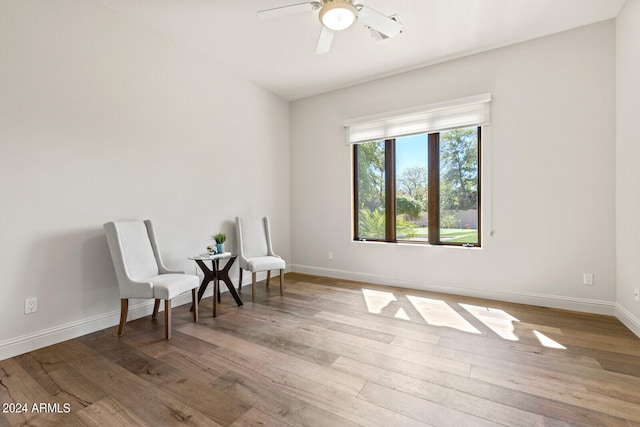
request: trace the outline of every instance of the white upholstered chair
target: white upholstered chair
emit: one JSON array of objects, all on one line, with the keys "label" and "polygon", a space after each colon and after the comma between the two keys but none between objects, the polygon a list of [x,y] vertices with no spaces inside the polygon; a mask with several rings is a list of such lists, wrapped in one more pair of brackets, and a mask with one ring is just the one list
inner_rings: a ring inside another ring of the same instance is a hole
[{"label": "white upholstered chair", "polygon": [[193,302],[193,321],[198,322],[198,308],[197,289],[199,285],[198,276],[186,274],[180,271],[169,270],[163,263],[158,247],[151,220],[139,221],[108,222],[104,224],[108,244],[115,269],[120,291],[121,301],[121,312],[118,335],[122,336],[128,312],[128,302],[130,298],[143,299],[155,299],[154,308],[152,318],[156,319],[159,307],[160,300],[164,300],[165,339],[171,339],[171,299],[191,289]]},{"label": "white upholstered chair", "polygon": [[283,295],[283,275],[285,267],[285,261],[273,252],[271,240],[269,221],[268,217],[258,218],[242,218],[236,217],[236,231],[238,244],[239,274],[239,280],[238,291],[241,292],[242,280],[242,273],[244,269],[252,273],[252,301],[255,302],[256,282],[256,276],[257,272],[267,272],[266,286],[269,287],[270,276],[271,270],[280,270],[280,295]]}]

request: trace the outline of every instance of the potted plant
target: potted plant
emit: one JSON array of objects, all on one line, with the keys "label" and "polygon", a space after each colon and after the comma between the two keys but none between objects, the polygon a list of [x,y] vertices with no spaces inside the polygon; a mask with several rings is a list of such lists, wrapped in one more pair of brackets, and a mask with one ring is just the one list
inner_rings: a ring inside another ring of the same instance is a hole
[{"label": "potted plant", "polygon": [[226,240],[226,235],[223,233],[218,233],[211,237],[215,240],[216,244],[216,251],[219,255],[220,254],[224,252],[224,243]]}]

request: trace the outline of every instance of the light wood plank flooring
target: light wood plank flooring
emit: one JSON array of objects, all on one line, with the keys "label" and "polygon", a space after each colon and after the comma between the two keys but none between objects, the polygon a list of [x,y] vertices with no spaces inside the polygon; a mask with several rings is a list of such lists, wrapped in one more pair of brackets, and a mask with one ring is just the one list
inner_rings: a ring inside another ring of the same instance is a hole
[{"label": "light wood plank flooring", "polygon": [[[269,290],[260,282],[256,303],[251,303],[250,290],[243,290],[244,307],[237,307],[229,295],[224,293],[215,319],[211,317],[211,298],[201,301],[199,324],[192,323],[187,304],[173,309],[174,332],[171,341],[165,341],[162,320],[139,319],[126,324],[124,337],[118,339],[115,327],[0,362],[0,401],[5,411],[0,414],[0,426],[26,425],[35,426],[154,426],[177,425],[229,426],[557,426],[640,426],[640,340],[613,317],[594,315],[358,283],[291,273],[285,277],[285,297],[280,297],[276,283]],[[16,413],[15,403],[27,403],[27,413]]]}]

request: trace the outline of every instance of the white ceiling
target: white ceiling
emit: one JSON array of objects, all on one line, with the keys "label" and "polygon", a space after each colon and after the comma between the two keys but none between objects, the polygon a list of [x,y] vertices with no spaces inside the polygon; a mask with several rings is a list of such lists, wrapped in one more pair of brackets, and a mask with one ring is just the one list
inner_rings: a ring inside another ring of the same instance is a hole
[{"label": "white ceiling", "polygon": [[364,27],[356,22],[352,27],[336,35],[330,53],[316,56],[314,49],[321,28],[315,11],[269,19],[259,19],[255,13],[259,10],[303,2],[303,0],[93,0],[114,10],[125,18],[199,53],[212,56],[230,72],[252,81],[286,99],[293,100],[454,58],[582,26],[617,16],[625,0],[366,0],[356,1],[387,15],[397,14],[404,25],[404,33],[392,39],[376,42]]}]

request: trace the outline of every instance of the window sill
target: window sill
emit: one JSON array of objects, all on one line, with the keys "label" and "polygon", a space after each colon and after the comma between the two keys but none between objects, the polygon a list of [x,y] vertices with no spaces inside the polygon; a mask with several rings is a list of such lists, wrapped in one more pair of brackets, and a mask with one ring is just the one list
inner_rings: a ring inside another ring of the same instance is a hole
[{"label": "window sill", "polygon": [[419,247],[442,248],[447,248],[469,250],[480,250],[484,247],[480,246],[473,246],[451,245],[444,244],[434,245],[427,242],[409,242],[405,241],[397,242],[389,242],[377,240],[352,240],[353,243],[360,244],[368,244],[391,245],[395,245],[403,247]]}]

